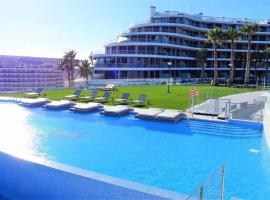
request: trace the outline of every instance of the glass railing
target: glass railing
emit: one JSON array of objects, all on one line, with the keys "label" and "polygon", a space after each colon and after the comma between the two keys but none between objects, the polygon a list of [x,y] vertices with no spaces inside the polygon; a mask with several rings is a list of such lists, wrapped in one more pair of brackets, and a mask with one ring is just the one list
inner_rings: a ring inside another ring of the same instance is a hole
[{"label": "glass railing", "polygon": [[[243,120],[259,122],[263,120],[266,98],[260,96],[256,97],[252,100],[247,101],[235,100],[239,97],[233,98],[220,98],[221,96],[225,96],[227,95],[218,90],[208,90],[204,95],[199,97],[197,105],[195,107],[191,107],[191,112],[209,115],[210,113],[216,116],[222,116],[229,119]],[[241,91],[238,92],[241,93]]]},{"label": "glass railing", "polygon": [[167,68],[167,64],[161,65],[150,64],[146,64],[130,63],[118,63],[116,64],[97,64],[96,67],[136,67],[140,68],[151,67],[162,67]]},{"label": "glass railing", "polygon": [[222,166],[215,172],[211,175],[201,184],[198,187],[186,200],[224,200],[224,182],[225,168],[226,167]]},{"label": "glass railing", "polygon": [[229,113],[231,113],[231,118],[234,119],[244,120],[255,121],[263,121],[263,114],[265,103],[266,102],[255,101],[255,102],[251,104],[246,102],[242,103],[231,103],[231,105],[229,109]]},{"label": "glass railing", "polygon": [[[119,50],[118,52],[119,53],[113,52],[110,54],[140,54],[155,55],[171,56],[175,56],[188,57],[188,55],[184,53],[178,53],[180,54],[175,53],[169,54],[171,53],[164,52],[160,52],[141,50],[136,51],[130,50]],[[110,52],[107,52],[109,55],[110,53]]]}]

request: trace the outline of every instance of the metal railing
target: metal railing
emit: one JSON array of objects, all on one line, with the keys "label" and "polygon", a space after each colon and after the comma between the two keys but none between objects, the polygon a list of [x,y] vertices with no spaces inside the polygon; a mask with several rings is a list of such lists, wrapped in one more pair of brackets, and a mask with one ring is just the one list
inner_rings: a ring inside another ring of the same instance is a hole
[{"label": "metal railing", "polygon": [[265,102],[256,101],[255,99],[254,103],[250,104],[246,102],[242,103],[232,103],[230,107],[228,108],[230,109],[229,112],[231,115],[232,119],[248,120],[255,121],[263,121],[263,117],[264,113],[263,114]]},{"label": "metal railing", "polygon": [[[189,100],[189,110],[191,113],[207,115],[212,116],[223,116],[227,118],[242,120],[261,122],[263,121],[266,98],[260,96],[256,97],[251,101],[242,101],[236,102],[235,99],[233,103],[230,98],[219,98],[221,97],[229,95],[223,92],[225,91],[213,90],[208,90],[203,95],[197,96],[193,101],[193,105],[191,102],[191,97]],[[241,91],[238,92],[241,93]]]},{"label": "metal railing", "polygon": [[225,166],[221,166],[220,168],[204,181],[203,182],[186,200],[223,200],[224,198],[224,180]]}]

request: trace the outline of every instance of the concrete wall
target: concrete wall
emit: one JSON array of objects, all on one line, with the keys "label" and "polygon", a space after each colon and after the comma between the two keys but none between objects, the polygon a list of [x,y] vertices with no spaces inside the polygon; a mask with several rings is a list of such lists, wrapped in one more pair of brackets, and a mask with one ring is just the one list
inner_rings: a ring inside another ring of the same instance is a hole
[{"label": "concrete wall", "polygon": [[183,195],[176,193],[151,187],[99,174],[57,163],[51,162],[44,164],[23,160],[4,153],[0,152],[0,197],[10,199],[158,199],[186,199]]}]

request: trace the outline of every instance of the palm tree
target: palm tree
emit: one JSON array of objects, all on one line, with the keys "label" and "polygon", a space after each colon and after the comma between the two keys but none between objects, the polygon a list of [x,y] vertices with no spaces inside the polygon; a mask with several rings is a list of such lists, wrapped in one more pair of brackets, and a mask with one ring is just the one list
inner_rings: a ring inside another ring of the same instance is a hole
[{"label": "palm tree", "polygon": [[243,26],[241,31],[247,36],[248,43],[248,47],[246,63],[245,78],[244,85],[248,87],[250,74],[251,60],[251,52],[252,36],[259,30],[259,26],[258,25],[254,23],[255,24],[246,24]]},{"label": "palm tree", "polygon": [[235,41],[240,39],[241,37],[241,33],[236,30],[238,29],[234,28],[230,28],[225,34],[226,39],[229,41],[230,41],[231,47],[230,65],[230,76],[229,83],[230,87],[232,85],[234,80],[235,58],[235,53],[236,45]]},{"label": "palm tree", "polygon": [[217,50],[218,46],[220,46],[224,40],[224,32],[219,28],[215,28],[210,30],[207,32],[207,43],[213,44],[212,45],[214,49],[214,74],[213,85],[217,85],[218,83],[218,67],[217,54]]},{"label": "palm tree", "polygon": [[203,81],[204,84],[205,80],[204,82],[205,76],[205,70],[207,62],[207,50],[204,48],[201,49],[196,52],[196,58],[198,67],[201,67],[201,77]]},{"label": "palm tree", "polygon": [[257,67],[261,67],[262,63],[265,58],[265,56],[264,52],[261,51],[257,49],[256,51],[255,49],[255,51],[251,53],[251,62],[254,67],[256,78],[258,74],[257,71]]},{"label": "palm tree", "polygon": [[254,66],[254,72],[256,79],[256,85],[258,86],[259,77],[258,75],[258,71],[257,69],[259,66],[260,68],[265,58],[264,52],[261,51],[257,49],[258,50],[253,51],[251,54],[251,66]]},{"label": "palm tree", "polygon": [[72,50],[65,52],[63,57],[60,61],[59,66],[60,69],[65,71],[67,72],[68,86],[71,87],[73,86],[74,76],[74,71],[75,67],[77,64],[77,60],[75,59],[77,54],[77,52],[73,50]]},{"label": "palm tree", "polygon": [[82,61],[78,64],[79,69],[79,73],[81,77],[85,79],[86,83],[86,87],[87,87],[88,79],[89,81],[89,76],[92,77],[94,72],[90,62],[88,62],[90,61],[86,59]]},{"label": "palm tree", "polygon": [[92,55],[94,55],[92,51],[89,56],[91,66],[94,66],[94,62],[93,59],[94,61],[94,56]]},{"label": "palm tree", "polygon": [[66,61],[65,56],[63,56],[62,59],[60,59],[58,67],[59,69],[66,72],[67,74],[66,78],[68,79],[68,86],[70,86],[70,71]]},{"label": "palm tree", "polygon": [[270,47],[267,48],[263,51],[265,52],[263,52],[266,63],[266,76],[268,73],[268,69],[270,62]]}]

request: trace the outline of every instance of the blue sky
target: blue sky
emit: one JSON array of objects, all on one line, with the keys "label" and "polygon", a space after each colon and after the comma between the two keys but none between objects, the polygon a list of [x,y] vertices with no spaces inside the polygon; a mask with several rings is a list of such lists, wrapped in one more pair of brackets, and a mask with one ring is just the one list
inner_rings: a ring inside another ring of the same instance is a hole
[{"label": "blue sky", "polygon": [[60,57],[67,49],[76,49],[80,58],[86,57],[92,51],[99,51],[107,41],[114,39],[118,33],[128,29],[128,26],[136,22],[145,20],[149,18],[149,6],[153,5],[157,7],[158,11],[173,10],[194,13],[202,12],[206,15],[211,16],[252,18],[256,18],[270,19],[269,6],[269,0],[172,0],[1,0],[0,13],[0,24],[1,28],[0,41],[0,55],[24,55],[33,56]]}]

